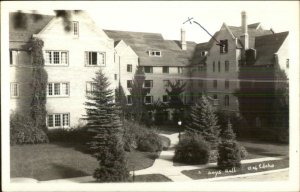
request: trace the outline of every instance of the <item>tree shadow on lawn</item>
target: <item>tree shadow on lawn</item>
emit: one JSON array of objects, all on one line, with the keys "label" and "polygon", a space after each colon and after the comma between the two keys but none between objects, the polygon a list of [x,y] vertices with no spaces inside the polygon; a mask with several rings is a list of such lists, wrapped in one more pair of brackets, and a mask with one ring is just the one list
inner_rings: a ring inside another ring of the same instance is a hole
[{"label": "tree shadow on lawn", "polygon": [[47,178],[40,178],[40,180],[44,181],[48,180],[59,179],[71,178],[78,177],[86,176],[90,176],[91,174],[81,170],[75,169],[77,168],[67,166],[65,165],[54,163],[51,164],[52,170],[50,171],[54,171],[52,173],[49,171],[47,175]]}]

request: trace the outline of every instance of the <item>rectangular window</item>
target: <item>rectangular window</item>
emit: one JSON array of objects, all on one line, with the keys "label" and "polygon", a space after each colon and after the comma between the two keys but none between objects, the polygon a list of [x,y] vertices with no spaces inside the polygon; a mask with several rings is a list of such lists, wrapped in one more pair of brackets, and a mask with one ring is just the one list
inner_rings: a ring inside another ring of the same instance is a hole
[{"label": "rectangular window", "polygon": [[104,52],[86,51],[85,54],[85,65],[88,66],[105,66],[105,54]]},{"label": "rectangular window", "polygon": [[45,64],[48,65],[68,65],[68,51],[45,51]]},{"label": "rectangular window", "polygon": [[152,88],[153,86],[153,80],[145,80],[144,85],[145,88]]},{"label": "rectangular window", "polygon": [[151,104],[153,101],[153,96],[145,96],[145,104]]},{"label": "rectangular window", "polygon": [[133,81],[131,80],[127,80],[127,88],[132,88]]},{"label": "rectangular window", "polygon": [[61,114],[48,114],[47,119],[47,123],[49,128],[65,128],[70,126],[70,115],[67,113],[63,113]]},{"label": "rectangular window", "polygon": [[79,34],[79,22],[75,21],[73,21],[73,32],[74,36],[78,36]]},{"label": "rectangular window", "polygon": [[153,73],[153,67],[149,66],[144,66],[144,72],[147,73]]},{"label": "rectangular window", "polygon": [[169,67],[167,66],[163,66],[162,68],[162,72],[165,73],[169,73]]},{"label": "rectangular window", "polygon": [[215,72],[215,61],[213,61],[213,72]]},{"label": "rectangular window", "polygon": [[178,74],[182,74],[183,72],[183,67],[178,67],[177,70],[178,70]]},{"label": "rectangular window", "polygon": [[229,80],[225,80],[225,89],[229,89]]},{"label": "rectangular window", "polygon": [[286,59],[286,67],[288,70],[289,66],[289,59]]},{"label": "rectangular window", "polygon": [[92,95],[92,94],[96,89],[96,83],[94,82],[86,82],[86,95]]},{"label": "rectangular window", "polygon": [[10,65],[14,65],[18,64],[18,51],[16,50],[10,50]]},{"label": "rectangular window", "polygon": [[227,53],[228,51],[228,40],[220,40],[220,53]]},{"label": "rectangular window", "polygon": [[163,80],[163,84],[165,88],[168,88],[169,86],[169,80]]},{"label": "rectangular window", "polygon": [[132,64],[127,64],[127,72],[132,72]]},{"label": "rectangular window", "polygon": [[224,104],[225,106],[229,106],[229,97],[230,96],[226,95],[224,97]]},{"label": "rectangular window", "polygon": [[225,61],[225,72],[228,72],[229,70],[229,61]]},{"label": "rectangular window", "polygon": [[132,104],[132,96],[131,95],[127,95],[127,104]]},{"label": "rectangular window", "polygon": [[161,57],[161,51],[156,51],[150,50],[149,52],[149,56],[156,57]]},{"label": "rectangular window", "polygon": [[10,94],[12,98],[20,97],[19,96],[19,84],[17,83],[11,83],[10,86]]},{"label": "rectangular window", "polygon": [[216,84],[218,84],[217,81],[218,80],[213,80],[213,87],[216,88],[217,88],[218,85]]},{"label": "rectangular window", "polygon": [[219,60],[218,62],[218,72],[222,71],[221,70],[221,64]]},{"label": "rectangular window", "polygon": [[169,96],[167,95],[163,95],[163,102],[168,102],[169,100]]},{"label": "rectangular window", "polygon": [[69,84],[70,83],[48,83],[47,92],[47,96],[69,96],[70,91]]}]

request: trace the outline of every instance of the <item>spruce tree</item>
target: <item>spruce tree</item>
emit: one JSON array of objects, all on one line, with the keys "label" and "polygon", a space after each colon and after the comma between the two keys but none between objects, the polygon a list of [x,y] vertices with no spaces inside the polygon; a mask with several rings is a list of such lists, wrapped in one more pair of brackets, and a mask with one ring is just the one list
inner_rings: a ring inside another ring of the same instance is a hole
[{"label": "spruce tree", "polygon": [[202,96],[200,100],[191,108],[190,117],[190,118],[186,126],[187,130],[194,131],[200,134],[204,139],[206,141],[210,144],[211,149],[215,149],[217,146],[219,138],[219,130],[218,121],[217,117],[213,108],[206,97],[207,96]]},{"label": "spruce tree", "polygon": [[98,182],[117,182],[126,181],[129,175],[126,165],[125,152],[123,148],[122,135],[122,125],[120,119],[120,111],[118,106],[113,102],[114,98],[113,94],[113,90],[109,89],[109,84],[108,80],[102,72],[101,70],[96,73],[96,76],[93,80],[93,89],[87,98],[89,100],[85,103],[86,107],[86,117],[84,118],[87,122],[87,127],[96,133],[92,140],[89,144],[94,157],[96,157],[99,163],[99,167],[95,171],[93,176],[97,179]]},{"label": "spruce tree", "polygon": [[225,130],[222,131],[221,136],[221,141],[218,147],[218,153],[219,155],[217,163],[218,167],[222,169],[230,168],[235,167],[240,167],[241,163],[241,155],[240,148],[236,140],[234,139],[236,138],[234,133],[232,129],[232,125],[231,125],[230,121],[228,121],[228,125],[226,126]]}]

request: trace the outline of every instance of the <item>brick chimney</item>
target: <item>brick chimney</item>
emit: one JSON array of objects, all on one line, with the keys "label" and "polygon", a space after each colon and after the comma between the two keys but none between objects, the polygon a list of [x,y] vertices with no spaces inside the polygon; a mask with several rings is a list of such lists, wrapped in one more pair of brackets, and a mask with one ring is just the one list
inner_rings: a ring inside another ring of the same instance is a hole
[{"label": "brick chimney", "polygon": [[242,31],[241,40],[243,44],[244,47],[244,51],[248,49],[249,49],[249,40],[248,31],[247,18],[247,14],[244,10],[241,14],[241,23]]},{"label": "brick chimney", "polygon": [[181,31],[181,48],[182,50],[186,50],[187,48],[185,36],[185,30],[182,26]]}]

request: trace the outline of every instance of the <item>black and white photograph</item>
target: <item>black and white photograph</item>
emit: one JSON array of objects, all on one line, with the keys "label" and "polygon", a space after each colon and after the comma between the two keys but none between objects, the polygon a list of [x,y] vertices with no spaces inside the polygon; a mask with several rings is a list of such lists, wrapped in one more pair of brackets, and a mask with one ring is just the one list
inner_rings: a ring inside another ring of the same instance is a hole
[{"label": "black and white photograph", "polygon": [[1,105],[2,191],[299,191],[299,1],[121,1],[1,1]]}]

